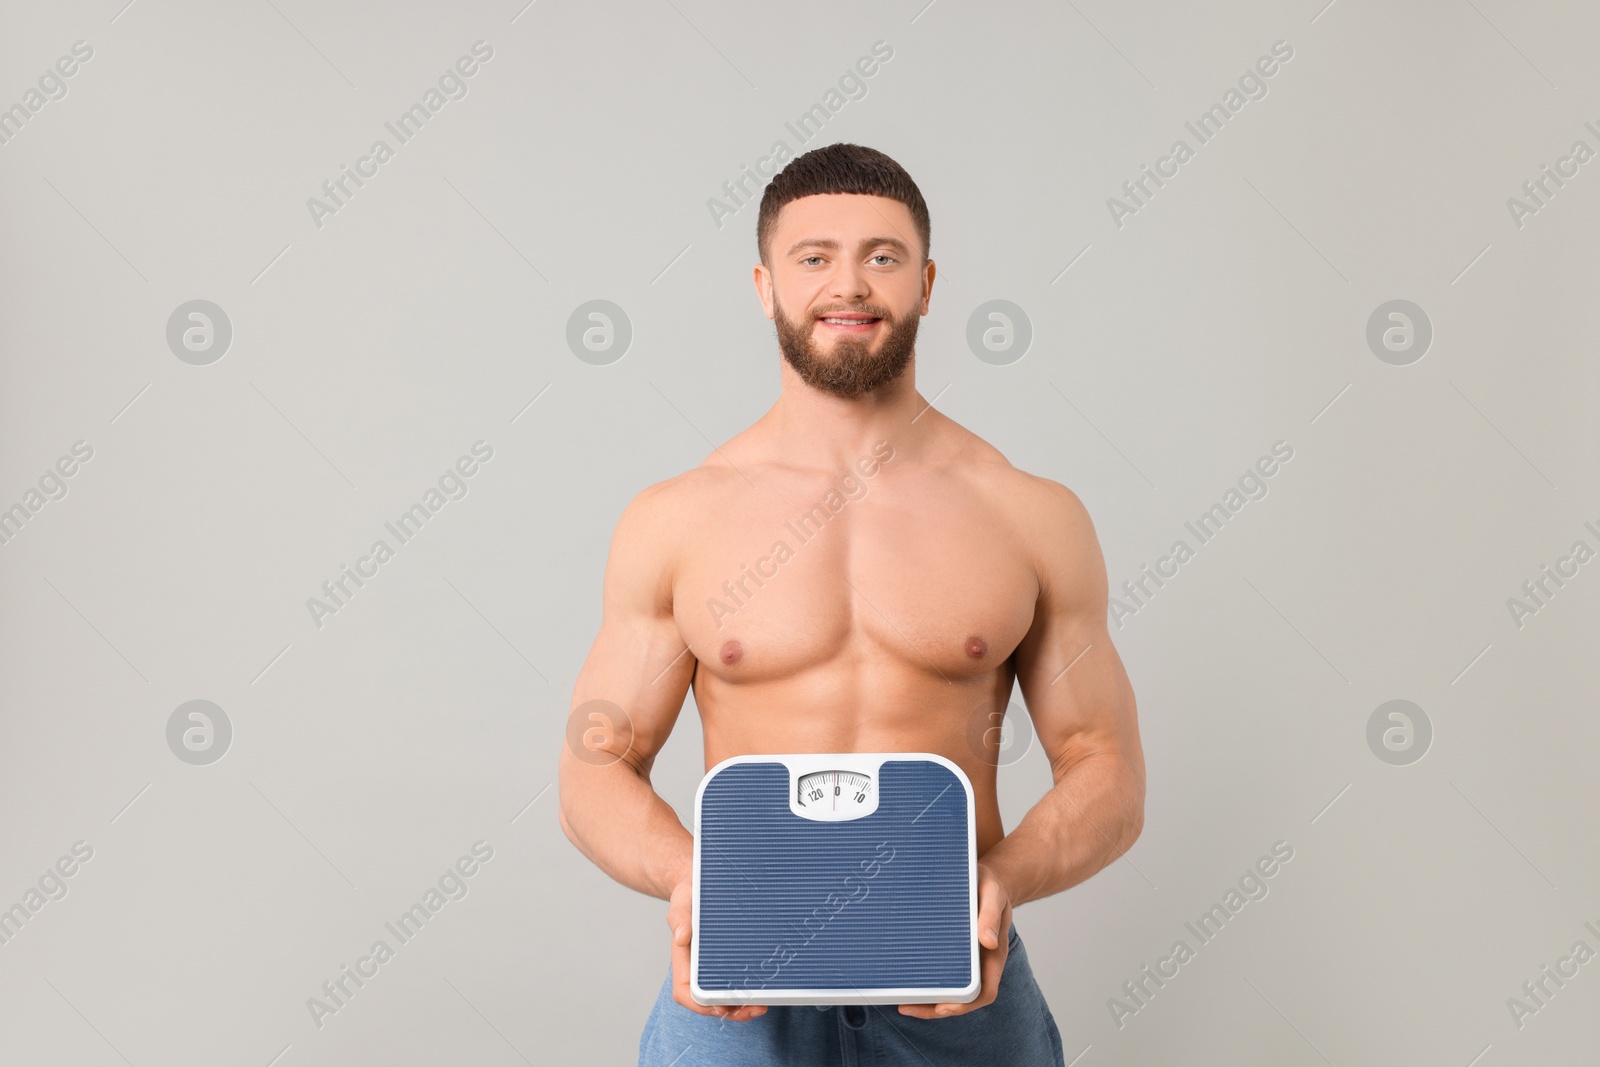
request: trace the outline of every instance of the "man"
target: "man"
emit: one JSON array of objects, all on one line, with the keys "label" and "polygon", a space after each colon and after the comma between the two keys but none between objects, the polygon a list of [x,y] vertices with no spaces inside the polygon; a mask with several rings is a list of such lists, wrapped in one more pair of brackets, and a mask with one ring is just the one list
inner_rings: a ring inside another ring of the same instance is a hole
[{"label": "man", "polygon": [[[889,156],[857,145],[836,144],[800,155],[769,183],[760,206],[755,286],[783,354],[781,397],[759,420],[687,472],[639,492],[619,517],[605,573],[601,629],[577,679],[560,775],[561,825],[576,847],[621,884],[669,901],[672,964],[641,1040],[641,1065],[912,1064],[1062,1065],[1062,1041],[1012,923],[1013,907],[1079,884],[1128,849],[1143,828],[1144,769],[1132,689],[1106,629],[1107,583],[1102,555],[1086,509],[1070,489],[1013,468],[997,450],[932,408],[914,387],[914,343],[934,282],[928,211],[916,184]],[[961,765],[976,797],[981,992],[970,1004],[702,1007],[688,994],[693,839],[648,778],[691,684],[702,719],[706,769],[734,754],[929,750]],[[1007,835],[995,796],[1000,724],[1016,680],[1056,783]]]}]

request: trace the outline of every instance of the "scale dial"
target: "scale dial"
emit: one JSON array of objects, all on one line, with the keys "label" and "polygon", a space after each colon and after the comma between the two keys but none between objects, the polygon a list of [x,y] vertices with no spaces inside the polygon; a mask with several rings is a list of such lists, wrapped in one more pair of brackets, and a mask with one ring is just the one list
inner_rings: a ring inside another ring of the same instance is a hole
[{"label": "scale dial", "polygon": [[804,774],[798,780],[797,802],[801,808],[818,816],[843,819],[866,814],[874,807],[871,776],[858,771],[844,770],[822,770]]}]

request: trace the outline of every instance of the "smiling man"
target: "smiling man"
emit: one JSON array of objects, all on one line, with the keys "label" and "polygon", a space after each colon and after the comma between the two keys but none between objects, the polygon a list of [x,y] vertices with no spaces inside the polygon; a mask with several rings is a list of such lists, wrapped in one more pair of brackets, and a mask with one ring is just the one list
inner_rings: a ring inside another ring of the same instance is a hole
[{"label": "smiling man", "polygon": [[[1107,576],[1093,526],[1079,498],[1061,484],[1017,470],[995,449],[930,406],[914,386],[914,342],[935,281],[928,211],[916,184],[894,160],[869,148],[839,143],[798,156],[767,186],[759,212],[754,286],[783,353],[781,395],[763,416],[687,472],[642,490],[620,515],[605,572],[601,629],[574,685],[571,738],[560,762],[561,825],[571,841],[616,881],[666,901],[672,961],[640,1041],[640,1065],[662,1065],[914,1064],[1043,1067],[1063,1064],[1062,1043],[1011,917],[1015,906],[1076,886],[1126,851],[1143,828],[1144,768],[1132,688],[1107,632]],[[650,772],[692,686],[703,725],[705,768],[739,754],[929,751],[961,765],[976,794],[981,992],[970,1004],[703,1007],[689,996],[693,838],[650,782]],[[996,797],[1001,720],[1017,683],[1055,783],[1007,834]]]}]

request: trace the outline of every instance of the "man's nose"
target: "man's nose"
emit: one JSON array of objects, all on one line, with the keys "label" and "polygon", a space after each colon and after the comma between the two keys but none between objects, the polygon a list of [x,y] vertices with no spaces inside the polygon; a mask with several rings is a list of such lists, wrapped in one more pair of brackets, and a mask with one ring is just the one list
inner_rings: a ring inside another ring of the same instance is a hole
[{"label": "man's nose", "polygon": [[850,263],[841,263],[830,278],[829,294],[833,299],[855,303],[865,300],[871,290],[870,280],[865,270],[860,264]]}]

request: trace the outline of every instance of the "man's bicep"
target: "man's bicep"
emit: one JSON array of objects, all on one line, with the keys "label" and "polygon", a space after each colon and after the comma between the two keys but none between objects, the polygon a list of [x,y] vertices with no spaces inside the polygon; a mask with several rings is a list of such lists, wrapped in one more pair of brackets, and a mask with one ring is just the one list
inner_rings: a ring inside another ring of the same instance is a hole
[{"label": "man's bicep", "polygon": [[1110,638],[1106,620],[1108,589],[1103,557],[1089,514],[1073,492],[1052,482],[1047,482],[1033,519],[1035,553],[1040,592],[1033,625],[1017,650],[1017,675],[1036,733],[1057,778],[1080,759],[1099,754],[1116,755],[1142,771],[1134,697],[1124,666]]},{"label": "man's bicep", "polygon": [[[683,641],[672,613],[671,568],[676,547],[670,513],[671,503],[658,485],[639,493],[623,512],[613,535],[604,578],[601,626],[573,688],[572,708],[577,725],[569,728],[569,742],[587,744],[586,751],[602,750],[584,762],[606,762],[606,755],[625,760],[637,771],[645,774],[671,732],[687,693],[696,660]],[[594,714],[617,721],[611,731]]]}]

